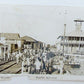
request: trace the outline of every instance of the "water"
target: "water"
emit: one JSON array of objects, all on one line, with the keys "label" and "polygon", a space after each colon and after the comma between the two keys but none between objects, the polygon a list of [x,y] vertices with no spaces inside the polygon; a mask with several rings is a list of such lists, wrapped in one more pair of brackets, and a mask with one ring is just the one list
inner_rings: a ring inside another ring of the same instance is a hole
[{"label": "water", "polygon": [[76,75],[84,75],[84,59],[80,59],[80,68],[72,68],[68,66],[66,66],[66,70],[70,71],[71,73],[69,74]]}]

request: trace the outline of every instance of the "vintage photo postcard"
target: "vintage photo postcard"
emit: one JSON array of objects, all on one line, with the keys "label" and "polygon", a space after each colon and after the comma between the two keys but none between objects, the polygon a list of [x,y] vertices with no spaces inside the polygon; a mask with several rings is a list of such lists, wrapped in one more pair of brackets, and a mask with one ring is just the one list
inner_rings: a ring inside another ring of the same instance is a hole
[{"label": "vintage photo postcard", "polygon": [[29,5],[0,5],[0,76],[9,76],[7,75],[15,76],[17,75],[22,76],[26,75],[27,76],[31,79],[35,79],[37,80],[42,79],[51,80],[69,80],[84,81],[84,7],[80,7],[62,6],[57,6]]}]

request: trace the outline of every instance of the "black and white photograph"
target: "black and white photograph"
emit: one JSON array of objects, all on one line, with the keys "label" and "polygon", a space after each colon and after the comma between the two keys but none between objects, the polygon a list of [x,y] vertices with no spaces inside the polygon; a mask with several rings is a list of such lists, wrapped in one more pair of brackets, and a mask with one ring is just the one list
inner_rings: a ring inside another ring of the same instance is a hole
[{"label": "black and white photograph", "polygon": [[[60,78],[60,76],[65,77],[65,78],[68,77],[68,78],[72,76],[71,80],[78,80],[76,79],[82,80],[80,79],[84,80],[84,7],[74,6],[67,6],[59,5],[61,6],[55,5],[37,5],[19,4],[0,4],[0,75],[9,75],[29,75],[33,76],[37,75],[48,76],[55,76]],[[79,77],[77,79],[73,78],[75,77]],[[81,79],[80,77],[81,75]]]}]

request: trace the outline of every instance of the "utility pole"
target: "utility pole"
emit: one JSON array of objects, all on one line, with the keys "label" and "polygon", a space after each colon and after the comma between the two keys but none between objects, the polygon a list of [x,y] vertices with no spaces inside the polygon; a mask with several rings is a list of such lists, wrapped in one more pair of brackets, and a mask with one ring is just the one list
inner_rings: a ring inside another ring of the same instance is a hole
[{"label": "utility pole", "polygon": [[64,15],[65,16],[64,19],[64,31],[63,42],[63,55],[64,57],[64,53],[65,49],[64,50],[65,44],[65,40],[66,28],[66,18],[67,10],[65,10]]}]

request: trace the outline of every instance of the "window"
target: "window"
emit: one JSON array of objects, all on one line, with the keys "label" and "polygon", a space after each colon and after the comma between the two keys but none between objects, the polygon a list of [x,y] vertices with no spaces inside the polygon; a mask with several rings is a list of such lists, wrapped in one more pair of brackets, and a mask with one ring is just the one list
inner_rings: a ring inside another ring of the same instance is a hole
[{"label": "window", "polygon": [[16,43],[15,45],[15,49],[18,49],[18,45]]}]

